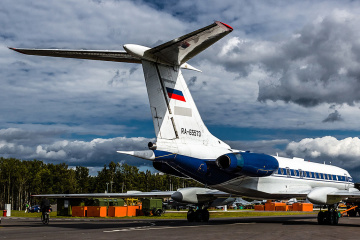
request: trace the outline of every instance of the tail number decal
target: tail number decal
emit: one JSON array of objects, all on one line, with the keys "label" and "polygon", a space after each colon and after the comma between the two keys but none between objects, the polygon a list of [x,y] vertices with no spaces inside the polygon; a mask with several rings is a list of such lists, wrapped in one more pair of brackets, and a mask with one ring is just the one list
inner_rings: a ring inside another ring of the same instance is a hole
[{"label": "tail number decal", "polygon": [[181,128],[181,134],[192,136],[201,137],[201,131],[190,129],[187,130],[186,128]]}]

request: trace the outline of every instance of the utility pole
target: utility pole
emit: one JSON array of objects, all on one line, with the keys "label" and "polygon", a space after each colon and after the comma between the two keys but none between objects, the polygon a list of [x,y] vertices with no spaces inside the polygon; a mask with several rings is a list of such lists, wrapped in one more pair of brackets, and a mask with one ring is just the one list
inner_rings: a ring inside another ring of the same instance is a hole
[{"label": "utility pole", "polygon": [[108,193],[108,187],[109,183],[106,183],[107,187],[106,193]]},{"label": "utility pole", "polygon": [[111,190],[110,191],[112,194],[112,187],[113,181],[110,181]]}]

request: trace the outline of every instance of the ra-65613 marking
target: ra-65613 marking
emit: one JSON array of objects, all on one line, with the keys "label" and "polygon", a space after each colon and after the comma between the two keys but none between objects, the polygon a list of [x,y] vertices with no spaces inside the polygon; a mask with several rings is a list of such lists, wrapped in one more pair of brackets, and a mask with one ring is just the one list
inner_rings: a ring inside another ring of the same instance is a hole
[{"label": "ra-65613 marking", "polygon": [[183,134],[193,136],[201,137],[201,131],[190,129],[187,130],[186,128],[181,128],[181,134]]}]

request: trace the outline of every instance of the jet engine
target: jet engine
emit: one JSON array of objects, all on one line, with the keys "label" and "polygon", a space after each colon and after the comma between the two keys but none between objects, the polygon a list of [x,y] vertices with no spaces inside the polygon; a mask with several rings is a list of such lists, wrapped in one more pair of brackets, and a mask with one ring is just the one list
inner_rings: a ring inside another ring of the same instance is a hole
[{"label": "jet engine", "polygon": [[263,154],[254,153],[246,152],[238,152],[236,153],[231,153],[225,154],[221,156],[216,159],[216,165],[221,169],[225,171],[235,173],[240,175],[244,175],[254,177],[262,177],[270,175],[278,169],[279,165],[277,159],[269,155]]},{"label": "jet engine", "polygon": [[[192,187],[188,187],[190,188],[185,188],[179,189],[171,195],[171,198],[176,201],[181,203],[200,204],[208,203],[218,199],[222,199],[215,202],[219,205],[213,205],[215,206],[222,205],[230,203],[228,199],[229,194],[225,193],[221,194],[216,194],[220,191],[206,188]],[[232,198],[230,199],[233,201],[236,199]],[[221,197],[227,197],[225,198],[219,198]]]}]

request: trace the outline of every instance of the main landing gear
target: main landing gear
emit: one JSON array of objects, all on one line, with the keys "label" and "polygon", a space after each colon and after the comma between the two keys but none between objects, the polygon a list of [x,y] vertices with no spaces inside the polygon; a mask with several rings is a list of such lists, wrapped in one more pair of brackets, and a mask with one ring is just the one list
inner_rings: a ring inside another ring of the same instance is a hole
[{"label": "main landing gear", "polygon": [[328,211],[321,211],[321,208],[320,211],[318,214],[317,220],[319,225],[337,225],[339,220],[340,215],[338,211],[337,210],[337,205],[329,205],[328,207]]},{"label": "main landing gear", "polygon": [[203,208],[199,207],[196,211],[192,208],[191,207],[187,213],[187,220],[190,222],[208,222],[209,220],[209,212],[206,207]]}]

